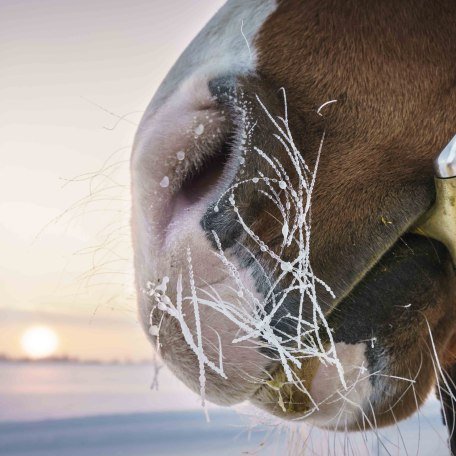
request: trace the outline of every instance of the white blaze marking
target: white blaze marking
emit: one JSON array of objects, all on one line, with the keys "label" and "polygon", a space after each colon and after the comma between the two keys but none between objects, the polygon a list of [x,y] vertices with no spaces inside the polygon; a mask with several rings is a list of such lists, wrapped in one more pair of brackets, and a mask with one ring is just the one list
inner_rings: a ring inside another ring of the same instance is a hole
[{"label": "white blaze marking", "polygon": [[365,366],[369,364],[365,356],[366,343],[352,344],[347,344],[340,342],[335,344],[338,356],[343,368],[347,389],[343,388],[340,379],[334,366],[321,364],[312,380],[311,395],[320,408],[309,417],[315,425],[334,426],[342,431],[345,425],[356,423],[358,418],[363,415],[363,411],[372,392],[372,387],[369,379],[370,375]]},{"label": "white blaze marking", "polygon": [[199,73],[206,79],[227,74],[245,74],[256,69],[257,52],[253,43],[259,30],[268,17],[277,9],[277,0],[229,0],[216,14],[194,39],[177,61],[159,88],[145,113],[138,131],[146,130],[150,117],[163,103],[165,99],[172,95],[185,79]]}]

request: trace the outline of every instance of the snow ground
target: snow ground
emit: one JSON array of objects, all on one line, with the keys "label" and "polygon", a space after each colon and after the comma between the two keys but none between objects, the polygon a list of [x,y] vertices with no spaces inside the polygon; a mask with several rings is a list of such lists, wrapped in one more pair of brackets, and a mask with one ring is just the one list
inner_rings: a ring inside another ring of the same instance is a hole
[{"label": "snow ground", "polygon": [[[150,365],[114,365],[98,366],[76,365],[40,365],[0,363],[0,456],[118,456],[242,455],[285,455],[290,447],[286,444],[289,429],[263,425],[249,435],[249,409],[241,411],[241,415],[232,410],[213,407],[210,411],[210,423],[206,422],[197,397],[190,392],[165,370],[160,373],[160,391],[151,391],[149,387],[154,374]],[[300,437],[295,436],[299,450],[291,453],[322,456],[331,455],[421,455],[444,456],[449,454],[446,444],[446,431],[442,424],[439,405],[436,399],[431,397],[420,413],[394,427],[379,430],[379,438],[373,433],[329,433],[316,429],[306,428]]]}]

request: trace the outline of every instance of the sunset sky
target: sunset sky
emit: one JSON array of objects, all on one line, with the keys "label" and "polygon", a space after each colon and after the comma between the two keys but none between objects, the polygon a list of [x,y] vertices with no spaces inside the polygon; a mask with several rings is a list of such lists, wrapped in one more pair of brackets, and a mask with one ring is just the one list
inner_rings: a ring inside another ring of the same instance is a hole
[{"label": "sunset sky", "polygon": [[129,241],[128,160],[135,128],[143,111],[163,77],[183,49],[224,1],[220,0],[113,0],[66,2],[55,0],[5,0],[0,3],[0,100],[0,333],[0,352],[13,356],[24,356],[21,339],[26,329],[36,325],[46,325],[59,336],[58,354],[101,359],[122,358],[139,359],[152,357],[151,350],[137,323]]}]

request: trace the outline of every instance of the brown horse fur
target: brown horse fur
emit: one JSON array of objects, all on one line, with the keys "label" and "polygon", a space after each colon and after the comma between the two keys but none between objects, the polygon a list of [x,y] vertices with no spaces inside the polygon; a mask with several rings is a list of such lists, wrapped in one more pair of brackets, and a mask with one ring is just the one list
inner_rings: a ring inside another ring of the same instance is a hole
[{"label": "brown horse fur", "polygon": [[294,127],[307,160],[312,161],[323,128],[315,110],[327,100],[339,100],[324,110],[324,127],[327,133],[313,201],[313,266],[318,275],[333,286],[340,300],[359,276],[364,274],[431,204],[434,196],[432,161],[453,135],[456,123],[456,40],[452,40],[456,25],[456,3],[451,0],[436,2],[407,0],[367,1],[326,1],[284,0],[262,28],[258,37],[259,58],[258,73],[275,90],[283,86],[287,91],[288,101],[302,121]]}]

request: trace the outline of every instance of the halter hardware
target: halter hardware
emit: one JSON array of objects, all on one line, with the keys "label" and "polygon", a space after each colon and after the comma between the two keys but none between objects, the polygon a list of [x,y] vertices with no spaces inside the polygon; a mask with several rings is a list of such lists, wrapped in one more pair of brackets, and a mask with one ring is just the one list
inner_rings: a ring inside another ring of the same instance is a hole
[{"label": "halter hardware", "polygon": [[435,175],[436,199],[434,205],[418,222],[414,231],[419,234],[433,238],[443,243],[448,249],[453,259],[453,262],[456,267],[456,135],[448,144],[439,155],[434,162]]}]

